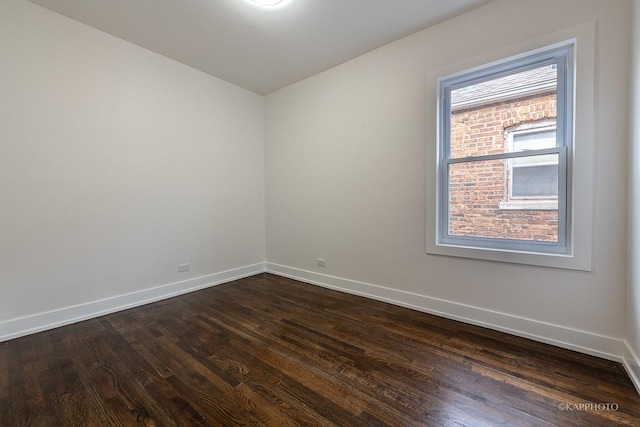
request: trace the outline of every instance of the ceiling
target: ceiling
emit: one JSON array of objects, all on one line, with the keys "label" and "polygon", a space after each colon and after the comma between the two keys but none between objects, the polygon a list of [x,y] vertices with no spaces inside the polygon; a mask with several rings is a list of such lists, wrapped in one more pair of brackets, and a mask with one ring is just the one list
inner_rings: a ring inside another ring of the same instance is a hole
[{"label": "ceiling", "polygon": [[242,87],[264,95],[328,69],[383,45],[430,26],[485,3],[491,0],[284,0],[281,5],[270,8],[256,5],[249,0],[28,0],[34,3]]}]

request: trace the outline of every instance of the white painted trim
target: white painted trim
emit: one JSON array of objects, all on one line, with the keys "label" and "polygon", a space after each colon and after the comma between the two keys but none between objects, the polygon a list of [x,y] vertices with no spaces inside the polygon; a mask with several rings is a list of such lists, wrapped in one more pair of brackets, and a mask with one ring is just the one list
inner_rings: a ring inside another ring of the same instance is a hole
[{"label": "white painted trim", "polygon": [[427,296],[332,276],[271,263],[266,263],[266,271],[273,274],[340,291],[382,301],[446,318],[503,332],[610,360],[623,363],[622,355],[625,345],[624,340],[539,321]]},{"label": "white painted trim", "polygon": [[631,380],[640,395],[640,359],[637,355],[633,350],[629,343],[625,339],[624,343],[625,345],[624,349],[624,354],[622,358],[622,363],[626,370]]},{"label": "white painted trim", "polygon": [[265,263],[260,263],[242,267],[151,288],[64,308],[0,322],[0,342],[47,330],[139,306],[180,295],[240,279],[264,272],[265,268]]}]

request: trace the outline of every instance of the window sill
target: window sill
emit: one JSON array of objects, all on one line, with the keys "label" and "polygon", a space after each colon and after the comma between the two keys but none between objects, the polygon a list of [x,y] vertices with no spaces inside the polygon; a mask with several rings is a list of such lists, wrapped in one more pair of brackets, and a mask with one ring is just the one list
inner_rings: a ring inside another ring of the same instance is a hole
[{"label": "window sill", "polygon": [[521,251],[509,250],[494,248],[489,248],[462,246],[441,243],[429,242],[427,246],[427,254],[440,255],[500,262],[565,269],[584,271],[591,271],[591,265],[590,260],[579,255],[577,256],[571,252],[566,254],[558,253],[545,253]]},{"label": "window sill", "polygon": [[500,202],[499,207],[500,210],[558,210],[558,204],[557,200],[512,200],[505,202]]}]

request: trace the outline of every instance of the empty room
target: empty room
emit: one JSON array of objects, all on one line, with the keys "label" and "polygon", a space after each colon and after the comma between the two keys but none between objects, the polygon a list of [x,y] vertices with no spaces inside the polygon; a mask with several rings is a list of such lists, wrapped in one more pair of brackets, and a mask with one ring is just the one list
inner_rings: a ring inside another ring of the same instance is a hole
[{"label": "empty room", "polygon": [[640,0],[0,0],[0,426],[500,426],[640,426]]}]

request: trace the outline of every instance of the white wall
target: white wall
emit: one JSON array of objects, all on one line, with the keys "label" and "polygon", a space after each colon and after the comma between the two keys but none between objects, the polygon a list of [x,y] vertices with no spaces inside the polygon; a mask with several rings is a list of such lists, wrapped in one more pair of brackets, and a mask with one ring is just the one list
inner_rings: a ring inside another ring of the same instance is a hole
[{"label": "white wall", "polygon": [[635,0],[633,10],[632,64],[631,69],[630,141],[629,212],[629,283],[627,303],[627,339],[632,353],[627,356],[627,362],[636,377],[636,384],[640,384],[640,360],[638,356],[640,352],[640,0]]},{"label": "white wall", "polygon": [[[264,98],[22,0],[0,0],[0,339],[19,335],[26,329],[84,316],[241,275],[264,267]],[[191,263],[191,272],[177,274],[178,263]]]},{"label": "white wall", "polygon": [[[266,102],[267,269],[297,278],[403,304],[611,358],[620,358],[625,334],[627,182],[627,109],[629,70],[630,1],[564,0],[519,1],[499,0],[405,38],[268,96]],[[466,60],[593,20],[597,24],[595,140],[596,145],[593,270],[584,272],[425,255],[425,229],[427,138],[426,102],[427,75]],[[326,259],[326,268],[316,267],[316,258]]]}]

